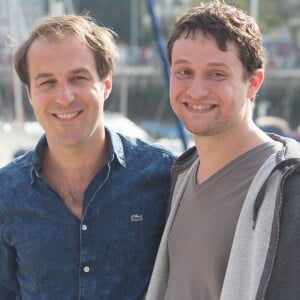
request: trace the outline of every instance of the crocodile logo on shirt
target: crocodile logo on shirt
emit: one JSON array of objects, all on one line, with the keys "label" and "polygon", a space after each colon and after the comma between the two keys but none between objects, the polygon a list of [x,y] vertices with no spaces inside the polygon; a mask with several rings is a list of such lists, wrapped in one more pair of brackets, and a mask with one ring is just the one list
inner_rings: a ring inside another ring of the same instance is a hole
[{"label": "crocodile logo on shirt", "polygon": [[132,222],[142,222],[143,220],[143,216],[138,214],[134,214],[130,216],[132,217],[130,218]]}]

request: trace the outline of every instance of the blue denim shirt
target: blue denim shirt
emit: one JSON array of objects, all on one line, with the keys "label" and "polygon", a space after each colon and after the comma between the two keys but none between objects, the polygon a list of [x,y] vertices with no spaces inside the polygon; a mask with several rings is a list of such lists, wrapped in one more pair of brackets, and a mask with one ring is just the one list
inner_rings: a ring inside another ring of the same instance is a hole
[{"label": "blue denim shirt", "polygon": [[131,299],[141,299],[145,293],[151,274],[165,219],[166,207],[170,185],[170,171],[174,158],[169,152],[158,146],[149,145],[139,140],[122,136],[107,129],[109,140],[109,161],[99,172],[91,182],[84,194],[83,212],[82,221],[78,220],[64,204],[61,198],[47,183],[41,174],[41,150],[47,144],[45,136],[40,140],[35,150],[24,155],[0,170],[0,299],[42,300],[47,299],[56,300]]}]

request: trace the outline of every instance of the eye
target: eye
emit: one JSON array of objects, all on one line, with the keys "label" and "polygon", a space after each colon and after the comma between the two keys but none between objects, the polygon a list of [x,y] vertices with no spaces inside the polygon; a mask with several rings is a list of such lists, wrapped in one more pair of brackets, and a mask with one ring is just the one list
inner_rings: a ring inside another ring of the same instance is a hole
[{"label": "eye", "polygon": [[55,84],[57,82],[53,79],[50,79],[43,81],[38,85],[41,86],[51,86]]},{"label": "eye", "polygon": [[178,73],[181,75],[186,75],[192,73],[188,70],[184,69],[182,71],[181,69]]},{"label": "eye", "polygon": [[87,80],[87,77],[81,75],[77,75],[73,77],[72,76],[71,81],[76,81]]},{"label": "eye", "polygon": [[182,77],[190,75],[192,72],[188,69],[177,69],[179,70],[174,70],[174,71],[173,73],[177,75]]},{"label": "eye", "polygon": [[219,80],[221,80],[225,78],[226,76],[224,72],[218,71],[214,71],[210,73],[209,76],[214,79]]}]

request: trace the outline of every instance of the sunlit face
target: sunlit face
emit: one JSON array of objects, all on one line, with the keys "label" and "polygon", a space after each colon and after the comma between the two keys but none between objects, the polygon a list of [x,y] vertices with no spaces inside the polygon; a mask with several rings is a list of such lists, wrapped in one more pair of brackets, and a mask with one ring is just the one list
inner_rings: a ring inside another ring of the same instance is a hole
[{"label": "sunlit face", "polygon": [[109,94],[112,86],[111,75],[101,81],[97,72],[95,59],[90,49],[74,37],[70,37],[62,41],[47,40],[40,38],[34,41],[29,49],[27,57],[30,84],[28,89],[28,93],[36,118],[44,129],[46,133],[48,144],[59,144],[63,146],[70,147],[81,145],[85,143],[91,143],[103,133],[103,105]]},{"label": "sunlit face", "polygon": [[222,51],[218,48],[215,39],[210,36],[206,36],[199,30],[195,34],[188,37],[183,34],[175,41],[172,52],[172,60],[170,78],[170,97],[171,105],[175,113],[183,122],[187,129],[196,135],[203,136],[212,136],[221,134],[236,129],[242,130],[251,120],[252,104],[250,99],[254,97],[263,80],[263,73],[260,71],[246,79],[243,66],[238,55],[238,49],[234,43],[228,43],[228,51]]}]

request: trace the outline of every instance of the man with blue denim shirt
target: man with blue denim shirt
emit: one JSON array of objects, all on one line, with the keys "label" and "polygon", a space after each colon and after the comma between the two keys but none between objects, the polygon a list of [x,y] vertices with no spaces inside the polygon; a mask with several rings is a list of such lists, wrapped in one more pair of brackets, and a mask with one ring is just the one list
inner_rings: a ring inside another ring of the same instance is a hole
[{"label": "man with blue denim shirt", "polygon": [[142,299],[147,287],[164,225],[166,204],[170,185],[169,172],[174,159],[173,155],[161,147],[150,145],[138,139],[126,137],[105,127],[103,120],[103,106],[112,89],[112,76],[118,55],[112,30],[98,26],[90,17],[70,16],[43,17],[33,29],[29,39],[24,42],[16,53],[15,60],[16,71],[26,87],[29,99],[37,119],[45,131],[36,148],[1,169],[0,176],[0,299],[42,300],[47,299]]}]

